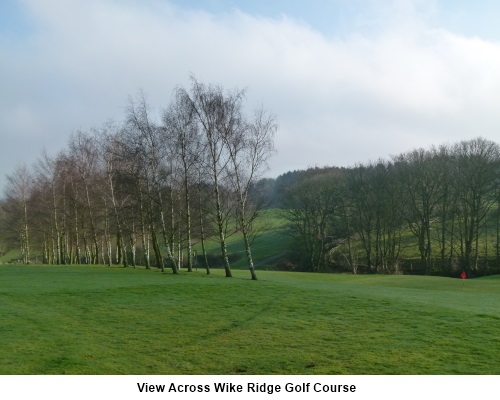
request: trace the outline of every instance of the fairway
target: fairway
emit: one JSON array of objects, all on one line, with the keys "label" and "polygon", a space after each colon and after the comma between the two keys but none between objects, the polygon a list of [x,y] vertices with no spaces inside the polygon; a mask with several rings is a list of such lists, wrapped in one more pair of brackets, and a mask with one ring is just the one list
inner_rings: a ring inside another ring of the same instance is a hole
[{"label": "fairway", "polygon": [[174,275],[153,270],[79,266],[0,266],[0,374],[500,374],[500,275],[464,281],[439,277],[408,276],[315,274],[258,271],[259,281],[251,281],[248,271],[234,271],[234,278],[224,278],[222,270],[216,270],[208,277],[201,271]]}]

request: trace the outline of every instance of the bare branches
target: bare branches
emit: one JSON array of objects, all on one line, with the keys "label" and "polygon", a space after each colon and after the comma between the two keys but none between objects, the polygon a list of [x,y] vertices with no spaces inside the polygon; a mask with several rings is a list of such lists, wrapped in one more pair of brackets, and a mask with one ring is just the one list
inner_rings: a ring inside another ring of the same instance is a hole
[{"label": "bare branches", "polygon": [[[70,138],[67,151],[52,158],[44,152],[36,166],[33,183],[27,183],[29,172],[27,168],[17,171],[10,179],[10,201],[25,205],[25,216],[18,215],[25,262],[30,261],[28,238],[43,255],[43,261],[49,263],[91,263],[135,265],[137,253],[147,267],[154,264],[163,271],[168,264],[175,275],[183,265],[192,271],[196,261],[192,243],[212,233],[216,225],[227,277],[231,275],[225,239],[229,231],[241,229],[246,241],[251,233],[251,224],[256,215],[256,208],[249,205],[248,194],[256,179],[265,168],[267,160],[272,151],[272,136],[276,129],[275,120],[262,109],[249,119],[244,108],[245,90],[226,91],[220,86],[200,83],[192,76],[190,89],[175,88],[171,102],[162,112],[158,123],[144,93],[140,91],[135,98],[129,97],[122,123],[107,122],[99,128],[75,132]],[[254,266],[248,250],[251,271]],[[191,201],[194,192],[198,201]],[[154,255],[150,260],[150,247]]]}]

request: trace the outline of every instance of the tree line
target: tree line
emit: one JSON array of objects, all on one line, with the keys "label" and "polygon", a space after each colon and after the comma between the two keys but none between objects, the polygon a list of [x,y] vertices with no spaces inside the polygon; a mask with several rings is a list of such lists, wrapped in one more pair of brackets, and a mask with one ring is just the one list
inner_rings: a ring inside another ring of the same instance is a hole
[{"label": "tree line", "polygon": [[274,191],[274,202],[283,206],[284,216],[289,222],[290,233],[294,236],[300,262],[312,271],[320,271],[335,267],[343,267],[354,272],[405,273],[417,273],[455,275],[463,270],[473,275],[500,272],[500,150],[498,144],[483,138],[476,139],[424,149],[416,149],[384,160],[356,165],[351,168],[317,168],[285,174],[274,182],[274,189],[269,181],[261,184],[269,192]]},{"label": "tree line", "polygon": [[[236,231],[241,232],[252,280],[256,278],[251,249],[253,222],[261,208],[250,195],[252,187],[266,169],[268,160],[274,151],[273,137],[277,129],[276,117],[260,107],[251,114],[245,110],[245,90],[226,90],[220,86],[201,83],[192,77],[190,90],[180,87],[175,89],[170,103],[161,113],[161,122],[153,119],[150,106],[142,92],[128,103],[123,121],[106,123],[99,128],[73,133],[66,149],[51,157],[45,150],[33,166],[21,165],[7,177],[8,182],[0,209],[4,242],[20,246],[23,263],[31,262],[35,253],[41,257],[37,261],[50,264],[119,264],[125,267],[138,264],[147,267],[170,268],[175,275],[182,265],[191,272],[200,259],[209,274],[209,261],[205,248],[207,237],[216,235],[220,246],[222,263],[227,277],[232,276],[226,243],[227,235]],[[201,243],[202,256],[196,255],[193,250],[194,241]]]}]

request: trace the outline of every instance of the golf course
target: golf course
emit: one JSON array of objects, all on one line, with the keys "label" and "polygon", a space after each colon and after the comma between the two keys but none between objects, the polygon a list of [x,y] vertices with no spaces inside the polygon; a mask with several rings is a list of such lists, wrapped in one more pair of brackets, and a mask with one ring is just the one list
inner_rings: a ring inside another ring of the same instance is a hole
[{"label": "golf course", "polygon": [[0,374],[305,374],[500,374],[500,275],[465,280],[428,276],[325,274],[269,271],[259,271],[259,280],[251,281],[248,271],[234,270],[233,278],[224,278],[224,269],[213,269],[209,276],[201,269],[189,273],[182,270],[177,274],[161,273],[156,269],[92,266],[0,265],[0,360]]}]

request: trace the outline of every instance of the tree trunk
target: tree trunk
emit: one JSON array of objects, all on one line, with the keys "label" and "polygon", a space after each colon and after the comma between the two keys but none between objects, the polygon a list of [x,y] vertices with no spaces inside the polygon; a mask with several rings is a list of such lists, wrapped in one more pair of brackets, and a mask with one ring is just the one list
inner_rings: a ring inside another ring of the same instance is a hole
[{"label": "tree trunk", "polygon": [[221,205],[220,196],[217,179],[215,179],[214,190],[215,197],[216,201],[216,212],[218,232],[220,240],[221,253],[222,255],[225,272],[226,277],[232,277],[227,251],[224,229],[224,221],[222,213],[222,209]]},{"label": "tree trunk", "polygon": [[205,246],[204,222],[203,216],[202,203],[201,193],[201,189],[200,188],[199,199],[199,204],[200,226],[200,232],[201,242],[202,252],[205,264],[205,268],[208,276],[209,273],[210,275],[210,268],[207,254]]}]

